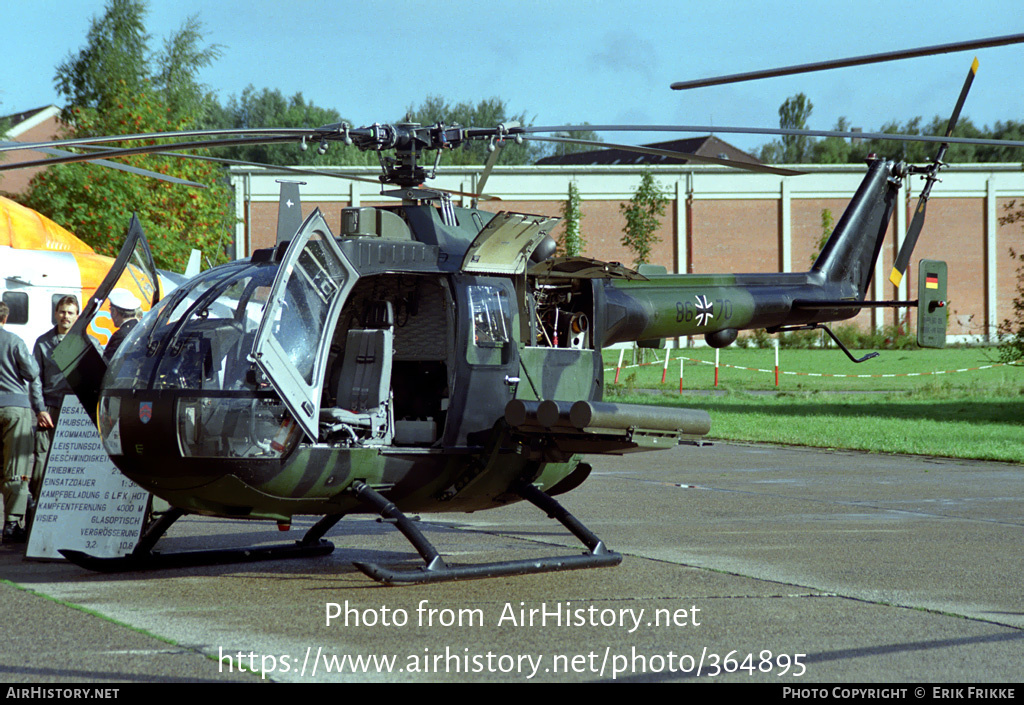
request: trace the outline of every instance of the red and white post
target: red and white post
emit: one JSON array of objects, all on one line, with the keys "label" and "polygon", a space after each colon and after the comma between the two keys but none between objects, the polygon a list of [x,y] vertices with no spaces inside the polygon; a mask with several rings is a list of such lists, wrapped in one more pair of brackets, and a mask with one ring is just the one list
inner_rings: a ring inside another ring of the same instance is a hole
[{"label": "red and white post", "polygon": [[777,337],[774,341],[775,355],[775,365],[774,369],[775,373],[775,386],[778,387],[779,385],[779,341]]}]

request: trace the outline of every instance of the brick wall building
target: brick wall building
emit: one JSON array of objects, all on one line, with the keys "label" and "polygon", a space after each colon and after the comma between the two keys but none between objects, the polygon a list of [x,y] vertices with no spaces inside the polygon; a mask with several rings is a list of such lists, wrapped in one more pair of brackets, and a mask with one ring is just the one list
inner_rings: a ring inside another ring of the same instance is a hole
[{"label": "brick wall building", "polygon": [[[861,165],[807,166],[808,175],[785,177],[698,166],[650,166],[669,201],[650,262],[666,266],[670,272],[710,273],[715,272],[797,271],[808,270],[822,232],[822,211],[827,209],[837,222],[866,170]],[[921,257],[949,262],[950,337],[962,340],[992,340],[997,325],[1010,315],[1016,287],[1016,268],[1008,256],[1009,248],[1024,252],[1024,232],[1019,225],[999,225],[999,218],[1009,204],[1024,205],[1024,175],[1019,164],[951,165],[932,190],[925,227],[900,291],[887,282],[893,260],[910,222],[923,182],[915,176],[901,192],[903,206],[894,213],[889,235],[874,274],[872,299],[916,299],[916,263]],[[571,179],[577,182],[581,195],[586,256],[632,264],[632,254],[620,244],[624,222],[620,209],[640,183],[641,166],[590,166],[497,167],[487,183],[487,192],[502,201],[482,202],[480,208],[495,212],[502,210],[559,216]],[[235,235],[239,255],[274,244],[280,179],[302,181],[303,215],[319,207],[333,228],[339,228],[341,208],[351,205],[373,205],[383,202],[374,184],[320,176],[300,176],[238,167],[232,170],[239,224]],[[479,170],[449,167],[431,185],[473,193]],[[895,322],[893,309],[863,311],[856,320],[862,325],[878,327]],[[378,172],[372,168],[348,168],[337,172],[373,180]],[[455,197],[456,205],[470,206],[470,196]]]}]

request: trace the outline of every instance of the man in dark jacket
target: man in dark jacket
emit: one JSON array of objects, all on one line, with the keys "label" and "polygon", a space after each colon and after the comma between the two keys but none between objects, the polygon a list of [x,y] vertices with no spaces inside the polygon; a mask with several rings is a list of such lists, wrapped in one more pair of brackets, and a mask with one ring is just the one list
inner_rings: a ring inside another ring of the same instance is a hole
[{"label": "man in dark jacket", "polygon": [[40,370],[39,382],[44,405],[51,423],[48,427],[41,421],[35,437],[35,460],[30,488],[32,498],[38,501],[46,462],[58,419],[64,396],[73,392],[52,357],[53,350],[60,343],[79,317],[79,305],[75,296],[65,296],[58,301],[54,316],[56,325],[37,339],[34,346],[33,356]]},{"label": "man in dark jacket", "polygon": [[4,329],[9,313],[7,304],[0,302],[0,432],[3,442],[4,481],[3,486],[4,514],[3,543],[24,543],[27,534],[21,523],[27,509],[34,442],[33,435],[33,422],[35,418],[42,427],[52,426],[52,421],[44,408],[39,385],[34,383],[39,374],[39,368],[24,342],[19,336]]}]

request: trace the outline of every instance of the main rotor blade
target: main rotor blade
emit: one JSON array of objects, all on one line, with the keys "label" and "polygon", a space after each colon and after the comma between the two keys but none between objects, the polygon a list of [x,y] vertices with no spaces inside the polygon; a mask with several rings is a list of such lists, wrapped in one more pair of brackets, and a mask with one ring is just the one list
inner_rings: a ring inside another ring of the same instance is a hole
[{"label": "main rotor blade", "polygon": [[[482,192],[491,173],[500,155],[504,142],[493,144],[494,148],[486,161],[480,178],[476,186],[477,190]],[[471,206],[475,208],[477,199],[475,197]]]},{"label": "main rotor blade", "polygon": [[795,176],[804,174],[805,172],[753,163],[702,156],[688,153],[643,146],[637,146],[560,137],[544,137],[531,136],[523,138],[538,141],[579,144],[592,146],[604,149],[611,148],[645,154],[726,166],[743,170],[762,173],[768,173],[787,176]]},{"label": "main rotor blade", "polygon": [[1020,43],[1024,42],[1024,34],[1016,34],[992,38],[930,46],[914,49],[895,51],[836,60],[823,61],[780,68],[755,71],[717,77],[677,82],[670,85],[673,90],[682,90],[796,74],[918,57]]},{"label": "main rotor blade", "polygon": [[[94,145],[100,145],[114,142],[201,137],[218,137],[230,135],[241,135],[252,136],[254,143],[262,143],[263,138],[271,138],[276,136],[287,137],[293,140],[312,135],[317,131],[307,128],[241,128],[237,129],[198,130],[174,132],[100,136],[45,141],[33,143],[9,142],[0,147],[0,152],[26,149],[37,152],[42,147],[60,147]],[[164,145],[165,148],[172,145]]]},{"label": "main rotor blade", "polygon": [[[103,156],[112,158],[140,154],[182,158],[233,165],[254,167],[357,181],[381,185],[381,180],[333,173],[310,168],[269,165],[263,163],[167,151],[178,149],[196,149],[226,146],[242,146],[252,144],[263,144],[295,141],[295,137],[279,136],[272,138],[248,138],[187,142],[129,148],[113,148],[79,142],[79,146],[88,149],[93,149],[94,153],[76,154],[62,151],[62,156],[46,159],[14,163],[0,163],[0,171],[67,163],[107,161],[94,152],[99,151]],[[497,197],[479,193],[472,193],[435,187],[431,190],[485,200],[502,200]],[[139,169],[137,173],[146,176],[162,176],[169,180],[174,178]],[[44,152],[49,149],[34,145],[32,151]],[[137,168],[119,165],[127,171]],[[0,150],[5,146],[11,143],[1,143]],[[25,147],[28,143],[16,143]],[[181,181],[188,184],[195,182]]]},{"label": "main rotor blade", "polygon": [[334,178],[371,183],[379,186],[382,182],[378,179],[339,174],[316,169],[311,167],[299,167],[267,164],[258,162],[184,153],[166,152],[153,152],[153,156],[162,156],[204,161],[232,166],[245,166],[261,168],[269,170],[282,171],[306,175],[323,176]]},{"label": "main rotor blade", "polygon": [[[94,159],[92,163],[133,174],[155,179],[175,184],[201,188],[208,188],[208,186],[203,184],[160,173],[139,168],[102,159]],[[43,147],[33,151],[36,151],[57,156],[67,156],[72,155],[72,153],[60,150]],[[5,142],[0,144],[1,145],[9,144]],[[19,166],[22,166],[26,163],[20,163]]]},{"label": "main rotor blade", "polygon": [[745,134],[760,134],[776,136],[785,136],[836,137],[847,139],[869,140],[873,139],[893,141],[982,145],[989,146],[1024,147],[1024,141],[977,138],[962,138],[928,135],[905,135],[890,133],[853,132],[780,128],[738,127],[675,125],[572,125],[570,126],[549,126],[522,128],[518,131],[524,136],[528,134],[582,131],[607,132],[619,131],[630,132],[667,132]]},{"label": "main rotor blade", "polygon": [[[251,138],[230,139],[211,141],[197,141],[158,145],[147,145],[142,147],[112,148],[102,152],[105,156],[113,158],[141,154],[150,154],[162,152],[169,152],[179,149],[205,149],[210,147],[247,145],[256,143],[263,144],[294,141],[293,137],[260,138],[257,143]],[[56,164],[92,161],[97,160],[97,155],[86,153],[81,154],[65,153],[66,156],[16,163],[0,163],[0,171],[39,166],[48,166]],[[0,147],[0,151],[8,151],[8,147]],[[42,151],[38,146],[30,151]]]},{"label": "main rotor blade", "polygon": [[[485,186],[490,175],[499,158],[505,143],[504,139],[495,141],[493,138],[490,144],[492,149],[486,161],[480,178],[476,186],[476,190],[483,193]],[[512,121],[498,125],[502,130],[515,128],[519,128],[522,125],[517,121]],[[471,207],[476,208],[478,204],[478,197],[474,196],[471,202]],[[498,197],[482,196],[479,197],[488,200],[500,200]]]},{"label": "main rotor blade", "polygon": [[[297,167],[268,164],[257,162],[216,157],[205,155],[197,155],[178,153],[166,153],[156,152],[157,155],[205,161],[230,165],[255,167],[275,171],[282,171],[306,175],[319,176],[369,183],[379,186],[383,183],[379,178],[369,178],[331,172],[308,167]],[[500,197],[488,195],[481,193],[473,193],[441,188],[432,185],[426,188],[432,190],[475,199],[501,201]]]}]

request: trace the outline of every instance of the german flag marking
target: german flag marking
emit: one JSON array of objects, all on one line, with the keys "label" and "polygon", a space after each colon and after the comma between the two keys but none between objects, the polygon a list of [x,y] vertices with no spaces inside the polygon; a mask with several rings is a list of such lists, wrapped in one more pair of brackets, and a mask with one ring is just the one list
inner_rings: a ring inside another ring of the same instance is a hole
[{"label": "german flag marking", "polygon": [[926,288],[931,289],[938,289],[939,285],[938,276],[935,274],[926,274]]}]

